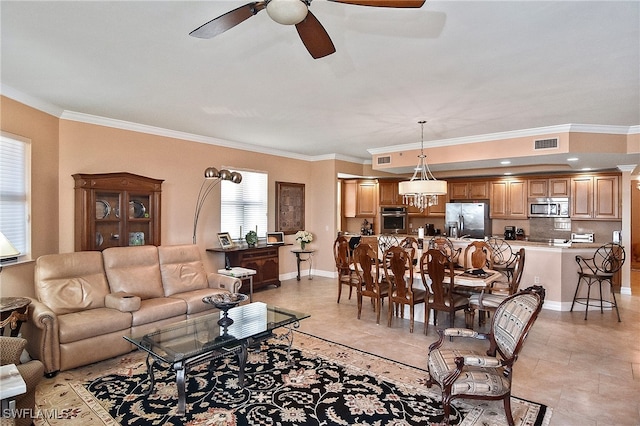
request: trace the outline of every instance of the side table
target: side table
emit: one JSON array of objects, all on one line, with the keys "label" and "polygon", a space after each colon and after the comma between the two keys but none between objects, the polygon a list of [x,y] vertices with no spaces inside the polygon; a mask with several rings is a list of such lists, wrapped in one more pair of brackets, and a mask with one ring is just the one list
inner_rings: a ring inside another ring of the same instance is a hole
[{"label": "side table", "polygon": [[9,417],[13,417],[12,413],[16,413],[16,404],[15,397],[27,392],[26,384],[15,364],[0,365],[0,395],[2,415],[3,420]]},{"label": "side table", "polygon": [[26,321],[28,317],[27,312],[28,306],[31,302],[30,299],[23,297],[0,297],[0,335],[4,335],[4,329],[8,324],[10,327],[10,335],[17,338],[22,322]]},{"label": "side table", "polygon": [[[300,263],[304,261],[309,261],[309,271],[308,280],[312,280],[313,278],[311,274],[312,266],[312,260],[313,254],[316,250],[308,249],[295,249],[290,251],[295,254],[296,258],[297,266],[297,279],[299,282],[301,278],[300,273]],[[307,253],[308,257],[304,258],[300,256]]]},{"label": "side table", "polygon": [[249,296],[249,302],[252,303],[253,287],[253,276],[257,274],[256,270],[240,267],[232,267],[229,269],[219,269],[218,272],[220,274],[229,276],[241,279],[241,280],[245,279],[249,279],[249,285],[250,289]]}]

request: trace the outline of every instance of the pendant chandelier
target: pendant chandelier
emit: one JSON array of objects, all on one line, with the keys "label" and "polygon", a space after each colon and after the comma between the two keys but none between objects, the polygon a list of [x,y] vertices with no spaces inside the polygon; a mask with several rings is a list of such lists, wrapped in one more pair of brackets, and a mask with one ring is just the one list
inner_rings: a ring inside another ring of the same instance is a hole
[{"label": "pendant chandelier", "polygon": [[426,161],[426,156],[423,151],[424,139],[424,125],[427,121],[418,121],[421,126],[421,149],[419,157],[419,161],[412,177],[409,181],[404,181],[399,183],[399,194],[403,196],[404,204],[417,207],[422,212],[426,207],[438,204],[437,195],[445,195],[447,192],[447,182],[442,180],[437,180],[432,174]]}]

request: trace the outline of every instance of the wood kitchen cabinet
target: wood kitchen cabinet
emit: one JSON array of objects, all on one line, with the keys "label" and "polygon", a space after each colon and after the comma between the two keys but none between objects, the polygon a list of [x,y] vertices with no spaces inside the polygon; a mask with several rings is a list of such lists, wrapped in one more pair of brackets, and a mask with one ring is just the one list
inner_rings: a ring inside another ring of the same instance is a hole
[{"label": "wood kitchen cabinet", "polygon": [[502,180],[490,182],[490,218],[496,218],[521,219],[527,219],[527,193],[525,180]]},{"label": "wood kitchen cabinet", "polygon": [[449,200],[470,200],[489,199],[489,185],[487,181],[472,181],[468,182],[449,182]]},{"label": "wood kitchen cabinet", "polygon": [[349,218],[357,217],[370,218],[377,216],[378,204],[378,183],[374,180],[342,180],[342,189],[343,195],[342,199],[343,205],[343,216]]},{"label": "wood kitchen cabinet", "polygon": [[[223,252],[231,266],[252,269],[258,271],[253,277],[253,289],[257,290],[272,285],[279,287],[281,283],[279,279],[279,246],[258,246],[250,248],[246,247],[233,249],[208,249],[206,251]],[[243,280],[243,284],[241,288],[240,293],[249,294],[249,280]]]},{"label": "wood kitchen cabinet", "polygon": [[101,250],[111,247],[138,245],[161,245],[161,202],[162,180],[145,177],[129,173],[107,173],[105,174],[74,174],[75,210],[75,235],[74,239],[76,251]]},{"label": "wood kitchen cabinet", "polygon": [[571,202],[570,217],[577,219],[602,219],[606,220],[619,219],[619,203],[620,197],[619,176],[615,175],[598,175],[594,176],[582,176],[571,178]]},{"label": "wood kitchen cabinet", "polygon": [[397,206],[403,204],[403,197],[399,195],[399,181],[382,180],[378,180],[379,196],[379,206]]},{"label": "wood kitchen cabinet", "polygon": [[544,178],[528,179],[528,198],[565,198],[570,196],[570,178],[552,178],[546,179]]}]

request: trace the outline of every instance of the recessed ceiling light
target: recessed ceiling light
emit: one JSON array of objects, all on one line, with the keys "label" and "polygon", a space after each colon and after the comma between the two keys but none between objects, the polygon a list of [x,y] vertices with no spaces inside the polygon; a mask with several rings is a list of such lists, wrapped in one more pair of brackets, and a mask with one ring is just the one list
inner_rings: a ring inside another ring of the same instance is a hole
[{"label": "recessed ceiling light", "polygon": [[583,171],[590,171],[593,169],[589,167],[585,167],[585,168],[580,169]]},{"label": "recessed ceiling light", "polygon": [[569,162],[577,161],[580,159],[576,157],[570,157],[572,158],[567,158],[566,162],[567,161],[571,161]]},{"label": "recessed ceiling light", "polygon": [[512,175],[512,172],[505,172],[504,175]]},{"label": "recessed ceiling light", "polygon": [[500,164],[505,165],[511,164],[511,161],[507,160],[504,160],[500,162]]}]

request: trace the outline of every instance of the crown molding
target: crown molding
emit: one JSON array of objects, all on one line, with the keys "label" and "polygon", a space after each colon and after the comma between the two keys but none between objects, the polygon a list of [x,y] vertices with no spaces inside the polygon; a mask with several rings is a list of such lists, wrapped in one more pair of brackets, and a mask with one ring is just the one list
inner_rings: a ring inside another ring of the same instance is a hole
[{"label": "crown molding", "polygon": [[[456,138],[426,141],[429,148],[436,147],[450,146],[499,140],[538,136],[551,134],[564,133],[583,133],[616,134],[625,135],[638,134],[640,131],[640,125],[628,126],[594,125],[576,124],[565,124],[559,125],[487,134]],[[400,152],[410,150],[420,149],[422,142],[411,143],[368,149],[368,152],[372,155],[385,154],[393,152]]]}]

